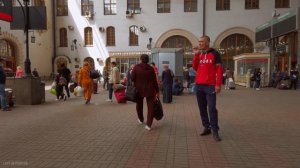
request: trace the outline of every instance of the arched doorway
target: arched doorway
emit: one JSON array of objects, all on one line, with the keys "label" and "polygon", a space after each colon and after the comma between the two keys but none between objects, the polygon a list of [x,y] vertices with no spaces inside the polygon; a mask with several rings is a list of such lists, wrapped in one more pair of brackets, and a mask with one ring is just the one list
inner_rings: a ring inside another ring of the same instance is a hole
[{"label": "arched doorway", "polygon": [[13,75],[13,73],[16,69],[16,62],[15,49],[13,45],[8,41],[3,39],[1,39],[0,42],[0,61],[3,66],[5,70],[5,71],[10,72],[8,75],[9,76]]},{"label": "arched doorway", "polygon": [[63,58],[64,57],[60,57],[56,59],[56,72],[54,73],[58,72],[58,71],[62,66],[63,63],[66,67],[68,67],[67,64],[68,63],[67,59]]},{"label": "arched doorway", "polygon": [[92,70],[96,69],[95,68],[94,59],[90,57],[88,57],[83,60],[89,63]]},{"label": "arched doorway", "polygon": [[186,37],[179,35],[175,35],[166,39],[162,44],[161,48],[180,48],[184,49],[184,55],[183,66],[188,67],[190,67],[192,63],[193,54],[192,53],[192,43]]},{"label": "arched doorway", "polygon": [[253,43],[250,39],[250,38],[243,34],[241,34],[235,33],[237,34],[232,34],[226,37],[220,44],[219,52],[220,52],[224,68],[229,68],[232,70],[234,69],[234,65],[233,56],[239,55],[243,53],[253,53],[254,51],[254,47]]}]

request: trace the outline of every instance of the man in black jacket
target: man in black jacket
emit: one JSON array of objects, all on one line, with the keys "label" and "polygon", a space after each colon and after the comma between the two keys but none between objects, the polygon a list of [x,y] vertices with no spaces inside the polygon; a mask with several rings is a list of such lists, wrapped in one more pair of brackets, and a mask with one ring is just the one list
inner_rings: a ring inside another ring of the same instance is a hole
[{"label": "man in black jacket", "polygon": [[59,74],[67,80],[67,84],[64,86],[67,94],[68,98],[70,97],[70,92],[68,87],[70,80],[71,75],[71,71],[66,67],[64,63],[61,65],[61,68],[59,72]]}]

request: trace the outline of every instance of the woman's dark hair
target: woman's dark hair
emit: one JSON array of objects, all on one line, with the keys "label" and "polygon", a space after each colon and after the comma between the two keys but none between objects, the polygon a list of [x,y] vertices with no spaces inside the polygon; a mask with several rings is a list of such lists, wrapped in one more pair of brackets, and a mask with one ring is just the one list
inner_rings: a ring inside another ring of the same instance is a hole
[{"label": "woman's dark hair", "polygon": [[155,66],[155,64],[156,63],[152,62],[150,64]]},{"label": "woman's dark hair", "polygon": [[140,59],[142,62],[143,63],[148,63],[149,61],[149,56],[146,54],[142,54],[140,57]]}]

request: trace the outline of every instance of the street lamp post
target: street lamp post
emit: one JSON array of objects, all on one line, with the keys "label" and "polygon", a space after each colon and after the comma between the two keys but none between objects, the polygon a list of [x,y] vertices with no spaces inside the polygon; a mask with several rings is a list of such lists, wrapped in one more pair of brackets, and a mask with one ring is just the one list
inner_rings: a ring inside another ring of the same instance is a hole
[{"label": "street lamp post", "polygon": [[[26,12],[25,17],[26,15],[25,21],[25,25],[24,29],[26,36],[26,58],[24,62],[25,70],[25,77],[32,77],[31,70],[31,62],[29,58],[29,22],[30,24],[29,15],[29,10],[28,3],[29,5],[29,0],[23,0],[23,1],[25,4],[25,8]],[[21,7],[23,8],[22,4]]]}]

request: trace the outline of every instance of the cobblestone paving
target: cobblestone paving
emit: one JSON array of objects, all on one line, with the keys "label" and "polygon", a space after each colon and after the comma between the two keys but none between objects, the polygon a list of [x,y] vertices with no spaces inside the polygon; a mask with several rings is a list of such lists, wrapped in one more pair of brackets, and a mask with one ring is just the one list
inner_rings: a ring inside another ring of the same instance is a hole
[{"label": "cobblestone paving", "polygon": [[0,167],[61,168],[117,168],[121,167],[134,168],[166,168],[213,168],[217,167],[224,168],[266,168],[270,167],[289,168],[300,167],[300,91],[284,91],[266,88],[259,91],[242,88],[230,91],[224,90],[218,96],[218,101],[220,132],[223,141],[215,142],[211,136],[198,136],[202,129],[196,100],[194,95],[185,94],[181,96],[174,97],[174,103],[164,105],[165,116],[161,122],[154,121],[153,127],[151,131],[144,130],[144,126],[138,124],[135,109],[135,103],[121,104],[106,102],[107,91],[102,91],[93,97],[90,105],[85,105],[81,97],[72,97],[66,101],[55,101],[54,97],[47,92],[45,104],[30,106],[15,106],[11,112],[0,112]]}]

